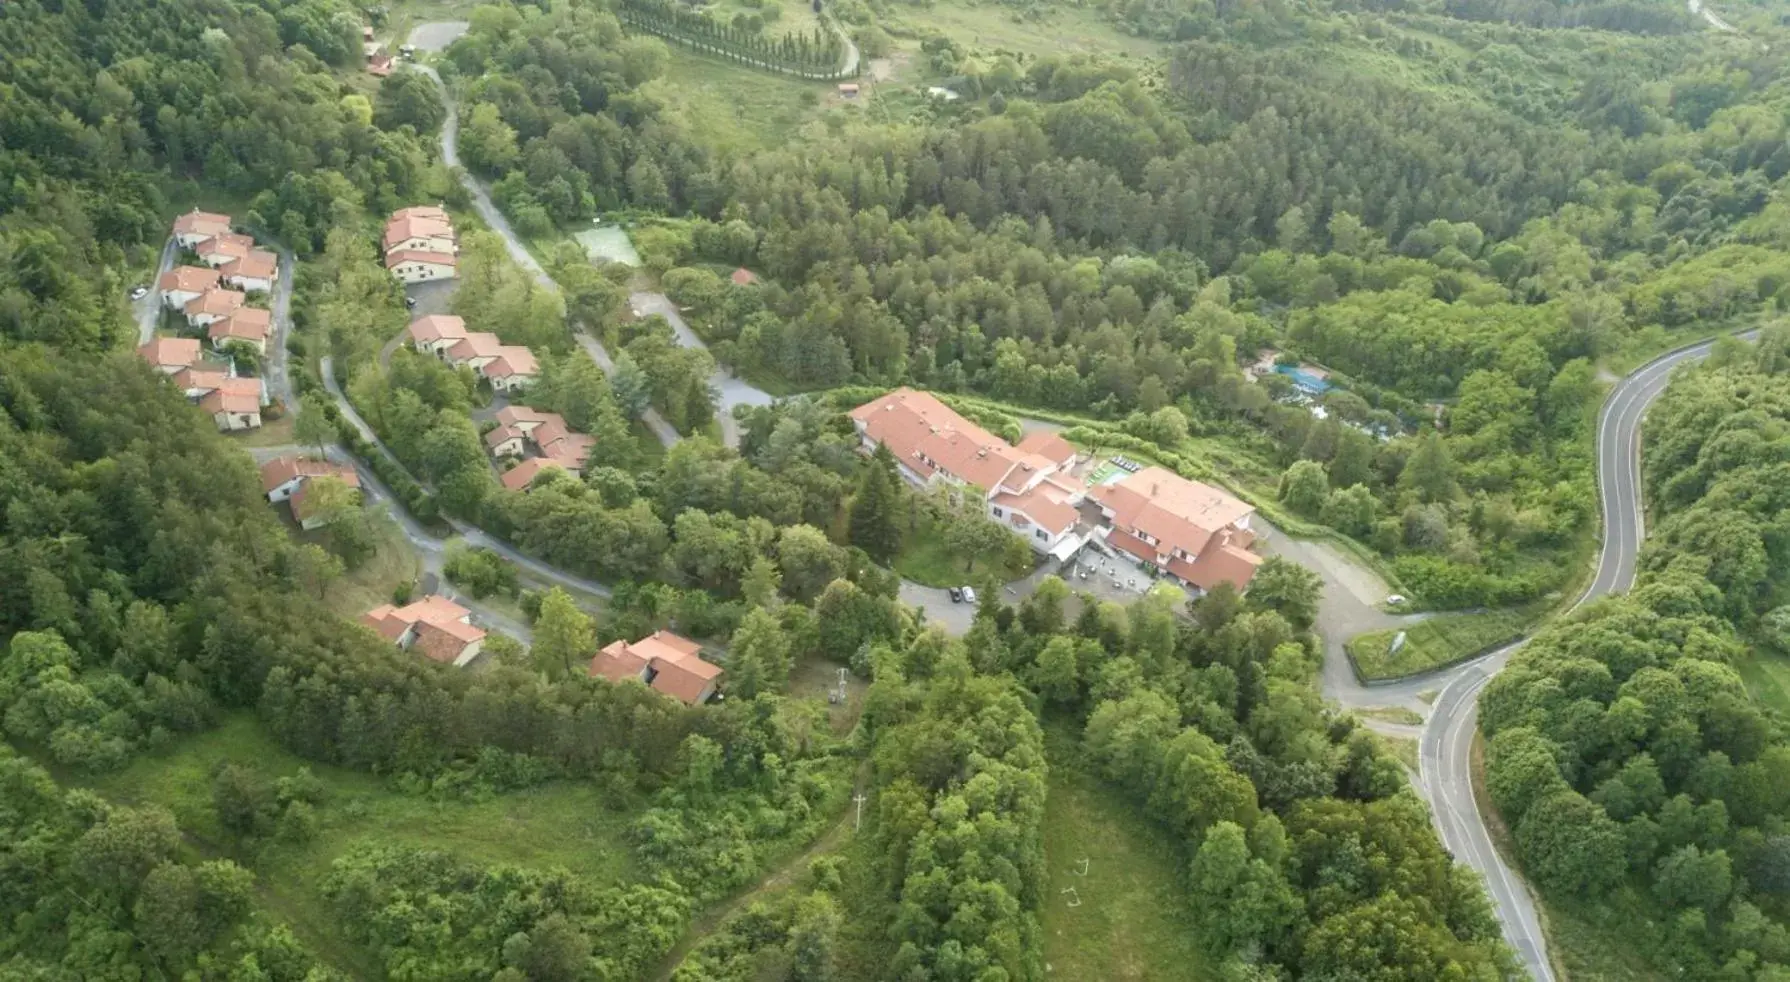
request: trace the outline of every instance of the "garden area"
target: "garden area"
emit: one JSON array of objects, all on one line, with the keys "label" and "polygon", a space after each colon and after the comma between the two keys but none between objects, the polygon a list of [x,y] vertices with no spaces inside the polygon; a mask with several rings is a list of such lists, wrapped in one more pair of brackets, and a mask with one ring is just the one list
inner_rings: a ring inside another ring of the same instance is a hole
[{"label": "garden area", "polygon": [[1439,614],[1402,628],[1407,639],[1396,653],[1389,650],[1400,629],[1389,629],[1364,633],[1348,640],[1345,648],[1358,676],[1365,681],[1395,679],[1443,667],[1516,640],[1533,622],[1540,611],[1531,606],[1468,613]]},{"label": "garden area", "polygon": [[1069,734],[1047,731],[1046,743],[1050,766],[1043,830],[1048,879],[1041,916],[1045,958],[1053,977],[1071,979],[1144,980],[1155,982],[1190,982],[1210,978],[1179,880],[1188,860],[1161,829],[1128,805],[1123,797],[1081,768],[1074,739]]}]

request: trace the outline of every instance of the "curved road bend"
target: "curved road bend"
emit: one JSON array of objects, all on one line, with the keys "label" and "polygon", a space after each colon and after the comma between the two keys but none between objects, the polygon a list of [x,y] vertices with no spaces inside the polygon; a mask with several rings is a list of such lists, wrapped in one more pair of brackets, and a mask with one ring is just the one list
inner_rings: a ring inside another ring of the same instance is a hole
[{"label": "curved road bend", "polygon": [[[1420,783],[1443,841],[1456,858],[1472,866],[1482,875],[1507,939],[1530,974],[1540,982],[1555,980],[1533,898],[1519,877],[1497,853],[1476,800],[1472,784],[1471,750],[1476,730],[1476,696],[1525,641],[1519,641],[1457,671],[1442,688],[1425,725],[1420,742]],[[1594,580],[1575,606],[1631,588],[1645,531],[1639,456],[1643,417],[1679,367],[1705,358],[1715,343],[1712,339],[1663,355],[1627,376],[1608,395],[1600,413],[1597,442],[1599,492],[1605,524],[1602,545]],[[1758,336],[1754,330],[1738,336],[1748,339]]]},{"label": "curved road bend", "polygon": [[[449,525],[469,544],[491,550],[509,561],[543,579],[562,586],[606,598],[612,594],[608,587],[593,580],[563,571],[529,556],[502,540],[461,520],[443,516]],[[378,451],[395,465],[409,472],[359,414],[342,392],[333,375],[331,356],[320,359],[320,371],[326,388],[343,414]],[[442,541],[414,522],[392,493],[366,468],[357,462],[356,467],[370,488],[390,502],[390,508],[408,538],[424,552],[440,552]]]},{"label": "curved road bend", "polygon": [[[502,239],[513,260],[531,275],[542,288],[558,293],[559,287],[524,245],[499,209],[495,206],[482,182],[461,165],[457,150],[457,106],[448,88],[435,70],[429,66],[413,64],[412,68],[426,75],[434,81],[443,99],[445,114],[440,140],[440,150],[443,161],[456,174],[470,196],[479,215]],[[662,444],[669,447],[679,439],[675,430],[656,410],[648,408],[641,418]],[[575,339],[606,372],[613,369],[613,361],[600,341],[583,331],[573,331]]]}]

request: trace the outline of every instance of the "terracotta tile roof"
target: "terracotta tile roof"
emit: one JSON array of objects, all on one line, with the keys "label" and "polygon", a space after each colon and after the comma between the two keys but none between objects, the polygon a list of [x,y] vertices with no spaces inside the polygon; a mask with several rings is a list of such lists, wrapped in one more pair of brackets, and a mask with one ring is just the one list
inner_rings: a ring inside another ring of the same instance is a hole
[{"label": "terracotta tile roof", "polygon": [[222,272],[225,277],[242,277],[252,279],[275,279],[278,269],[278,255],[264,250],[253,250],[242,257],[223,265]]},{"label": "terracotta tile roof", "polygon": [[541,447],[542,453],[548,458],[575,472],[581,472],[588,462],[590,452],[596,443],[596,439],[586,434],[572,433],[564,437]]},{"label": "terracotta tile roof", "polygon": [[408,334],[412,341],[419,344],[447,340],[458,340],[467,336],[464,320],[458,316],[448,315],[429,315],[413,321],[408,328]]},{"label": "terracotta tile roof", "polygon": [[850,415],[863,423],[870,438],[888,445],[895,458],[921,476],[928,476],[939,469],[963,482],[992,491],[1021,460],[1021,456],[1010,444],[959,415],[929,393],[903,388],[855,409]]},{"label": "terracotta tile roof", "polygon": [[488,449],[494,449],[509,440],[523,438],[527,435],[518,427],[501,425],[485,434],[485,442]]},{"label": "terracotta tile roof", "polygon": [[264,342],[269,336],[271,325],[271,313],[267,310],[243,306],[221,320],[215,321],[208,327],[208,336],[214,342],[230,339],[238,339]]},{"label": "terracotta tile roof", "polygon": [[218,389],[229,377],[227,370],[206,365],[196,365],[183,369],[172,377],[177,386],[187,391],[210,391]]},{"label": "terracotta tile roof", "polygon": [[413,646],[431,659],[452,664],[468,645],[484,639],[486,632],[465,622],[471,612],[440,595],[431,595],[401,608],[385,605],[375,608],[362,617],[362,622],[373,628],[388,640],[397,641],[411,625],[417,625],[416,639]]},{"label": "terracotta tile roof", "polygon": [[551,418],[544,419],[531,430],[530,437],[537,445],[542,447],[560,440],[567,436],[570,431],[561,417],[556,414],[552,414]]},{"label": "terracotta tile roof", "polygon": [[589,677],[600,677],[617,682],[630,678],[640,678],[649,660],[633,653],[625,641],[617,640],[606,646],[592,659],[588,669]]},{"label": "terracotta tile roof", "polygon": [[396,642],[407,630],[410,622],[397,615],[395,606],[387,604],[372,609],[361,617],[361,623],[372,628],[388,641]]},{"label": "terracotta tile roof", "polygon": [[139,355],[155,367],[172,366],[183,366],[190,367],[198,361],[200,354],[200,342],[193,338],[155,337],[137,349]]},{"label": "terracotta tile roof", "polygon": [[1058,434],[1040,430],[1025,436],[1015,448],[1023,454],[1036,455],[1045,459],[1058,466],[1065,464],[1076,455],[1075,447]]},{"label": "terracotta tile roof", "polygon": [[649,671],[651,687],[692,705],[697,703],[711,682],[723,673],[721,668],[700,658],[701,646],[695,642],[667,631],[658,631],[647,638],[631,643],[616,641],[605,647],[591,662],[588,674],[617,681],[640,677],[643,667]]},{"label": "terracotta tile roof", "polygon": [[259,413],[261,406],[261,385],[259,380],[250,378],[225,378],[220,385],[205,395],[200,402],[201,408],[211,413],[224,412],[239,414]]},{"label": "terracotta tile roof", "polygon": [[445,210],[439,206],[417,205],[400,209],[392,213],[390,221],[419,218],[430,219],[443,222],[449,222],[450,218]]},{"label": "terracotta tile roof", "polygon": [[420,262],[452,267],[457,267],[457,257],[451,253],[411,249],[395,251],[387,254],[385,264],[389,270],[405,262]]},{"label": "terracotta tile roof", "polygon": [[220,273],[211,267],[183,265],[172,268],[158,279],[158,289],[163,292],[175,291],[180,292],[202,293],[206,290],[217,286],[220,281]]},{"label": "terracotta tile roof", "polygon": [[495,334],[476,332],[468,334],[446,350],[447,359],[457,362],[466,361],[476,358],[496,358],[503,347]]},{"label": "terracotta tile roof", "polygon": [[758,282],[758,276],[744,267],[740,267],[733,272],[730,277],[731,282],[737,285],[745,286],[754,284]]},{"label": "terracotta tile roof", "polygon": [[1216,537],[1210,547],[1193,564],[1179,558],[1171,559],[1168,565],[1168,571],[1207,591],[1221,582],[1230,582],[1240,590],[1247,586],[1264,559],[1232,543],[1219,541]]},{"label": "terracotta tile roof", "polygon": [[335,477],[352,487],[359,487],[358,473],[350,466],[312,457],[293,455],[286,455],[268,461],[261,466],[260,470],[264,495],[297,478],[307,478],[325,476]]},{"label": "terracotta tile roof", "polygon": [[517,376],[532,377],[539,374],[539,364],[529,348],[519,346],[504,346],[499,349],[498,356],[481,370],[487,378],[498,379]]},{"label": "terracotta tile roof", "polygon": [[1059,533],[1073,528],[1079,517],[1077,510],[1067,502],[1071,492],[1047,480],[1020,495],[1004,491],[995,495],[991,500],[994,505],[1022,513],[1038,525],[1054,533]]},{"label": "terracotta tile roof", "polygon": [[496,418],[501,424],[531,430],[535,424],[551,421],[556,421],[564,426],[563,417],[556,413],[538,411],[526,406],[509,405],[498,411]]},{"label": "terracotta tile roof", "polygon": [[409,216],[407,217],[395,217],[386,224],[383,239],[383,248],[387,250],[412,238],[441,239],[451,243],[455,236],[451,225],[447,220],[421,216]]},{"label": "terracotta tile roof", "polygon": [[523,461],[501,475],[500,480],[504,487],[513,491],[526,490],[545,469],[563,470],[563,466],[556,461],[546,458],[531,458]]},{"label": "terracotta tile roof", "polygon": [[214,287],[206,290],[197,297],[186,304],[184,311],[188,317],[203,315],[228,315],[244,305],[246,301],[246,295],[238,291]]},{"label": "terracotta tile roof", "polygon": [[[649,664],[654,673],[649,686],[693,706],[700,701],[711,680],[721,672],[719,668],[697,659],[674,663],[656,659]],[[704,674],[694,668],[699,665],[714,670],[709,674]]]},{"label": "terracotta tile roof", "polygon": [[411,649],[434,661],[445,664],[453,664],[473,641],[456,636],[447,626],[424,621],[417,624],[415,636]]},{"label": "terracotta tile roof", "polygon": [[219,257],[234,259],[248,255],[254,246],[254,239],[250,236],[226,233],[213,236],[197,245],[194,250],[200,257],[209,259]]},{"label": "terracotta tile roof", "polygon": [[1134,473],[1118,483],[1093,489],[1089,494],[1113,513],[1113,526],[1127,531],[1138,530],[1159,541],[1163,554],[1176,547],[1189,556],[1200,556],[1214,534],[1248,517],[1255,509],[1230,495],[1206,484],[1188,480],[1154,465]]},{"label": "terracotta tile roof", "polygon": [[229,233],[231,220],[229,215],[203,212],[195,209],[180,216],[174,222],[173,228],[175,235],[190,234],[200,234],[209,236]]}]

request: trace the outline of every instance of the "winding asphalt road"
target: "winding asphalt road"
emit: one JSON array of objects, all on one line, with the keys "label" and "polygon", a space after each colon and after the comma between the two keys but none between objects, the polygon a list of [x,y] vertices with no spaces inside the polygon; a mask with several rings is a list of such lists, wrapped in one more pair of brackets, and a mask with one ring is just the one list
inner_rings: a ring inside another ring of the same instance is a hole
[{"label": "winding asphalt road", "polygon": [[[491,199],[485,185],[461,165],[457,149],[458,114],[456,104],[449,89],[433,68],[414,64],[410,66],[433,80],[441,94],[446,111],[440,139],[440,150],[443,161],[455,174],[472,199],[475,209],[488,226],[500,236],[513,260],[533,277],[539,286],[555,293],[561,292],[558,285],[529,251]],[[664,446],[669,447],[679,439],[677,432],[655,409],[648,408],[642,416],[643,421]],[[581,329],[573,333],[577,341],[605,372],[613,371],[613,361],[600,341]],[[421,31],[433,25],[422,25],[416,30]]]},{"label": "winding asphalt road", "polygon": [[[1419,738],[1420,783],[1443,841],[1455,858],[1475,868],[1483,877],[1508,941],[1532,977],[1541,982],[1555,980],[1533,899],[1520,877],[1497,855],[1472,786],[1472,746],[1476,729],[1477,695],[1525,641],[1519,641],[1447,675]],[[1705,358],[1716,342],[1706,341],[1665,354],[1625,377],[1608,395],[1600,413],[1597,442],[1600,501],[1605,523],[1602,546],[1593,581],[1574,607],[1630,588],[1635,580],[1638,555],[1645,533],[1639,458],[1642,422],[1648,409],[1667,387],[1675,370]],[[1757,337],[1757,332],[1746,332],[1741,338]]]}]

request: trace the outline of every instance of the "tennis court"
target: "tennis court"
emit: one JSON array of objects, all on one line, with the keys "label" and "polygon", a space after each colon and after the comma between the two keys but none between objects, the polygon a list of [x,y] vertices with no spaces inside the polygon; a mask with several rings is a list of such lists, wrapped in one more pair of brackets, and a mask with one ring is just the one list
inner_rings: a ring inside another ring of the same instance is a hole
[{"label": "tennis court", "polygon": [[601,227],[582,230],[574,234],[574,238],[583,246],[591,259],[619,263],[630,266],[640,266],[641,260],[623,228],[615,224]]}]

